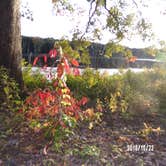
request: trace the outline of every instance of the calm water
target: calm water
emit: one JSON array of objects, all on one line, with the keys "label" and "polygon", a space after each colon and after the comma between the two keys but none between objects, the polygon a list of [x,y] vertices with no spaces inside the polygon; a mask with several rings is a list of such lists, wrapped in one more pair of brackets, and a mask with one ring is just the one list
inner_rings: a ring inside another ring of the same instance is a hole
[{"label": "calm water", "polygon": [[[108,75],[112,75],[120,73],[123,73],[129,70],[133,71],[134,72],[142,72],[146,70],[142,68],[132,68],[122,69],[118,69],[112,68],[114,69],[110,69],[106,68],[108,69],[106,69],[100,68],[96,70],[100,72],[100,74],[107,73]],[[39,68],[41,67],[32,67],[32,73],[40,72],[40,73],[44,75],[49,79],[55,75],[53,74],[57,74],[56,73],[57,68],[55,67]],[[84,69],[80,69],[81,74],[82,73]]]}]

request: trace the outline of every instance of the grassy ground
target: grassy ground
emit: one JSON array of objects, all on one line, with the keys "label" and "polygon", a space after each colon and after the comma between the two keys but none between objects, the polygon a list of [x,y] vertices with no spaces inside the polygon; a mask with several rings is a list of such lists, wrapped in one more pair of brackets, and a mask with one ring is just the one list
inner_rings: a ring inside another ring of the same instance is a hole
[{"label": "grassy ground", "polygon": [[[154,114],[143,116],[125,117],[121,115],[113,114],[113,126],[109,125],[109,122],[104,120],[100,123],[96,125],[91,129],[88,128],[89,123],[81,123],[75,130],[75,134],[62,141],[58,149],[55,149],[51,144],[47,150],[47,155],[42,154],[46,142],[39,131],[34,132],[27,127],[26,123],[15,126],[11,119],[9,115],[7,116],[1,113],[0,116],[0,120],[4,122],[0,124],[0,165],[9,166],[46,166],[50,165],[55,166],[110,166],[114,165],[117,166],[143,166],[141,165],[150,166],[165,166],[166,160],[166,131],[165,133],[166,125],[166,116]],[[147,149],[132,149],[132,151],[127,150],[129,145],[146,145]],[[7,127],[11,125],[13,126],[13,130]]]}]

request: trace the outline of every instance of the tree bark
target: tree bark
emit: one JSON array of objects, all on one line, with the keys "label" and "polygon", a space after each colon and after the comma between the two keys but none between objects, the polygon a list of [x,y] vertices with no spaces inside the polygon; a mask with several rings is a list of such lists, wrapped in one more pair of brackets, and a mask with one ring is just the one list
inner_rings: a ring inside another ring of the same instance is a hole
[{"label": "tree bark", "polygon": [[0,66],[3,66],[9,69],[10,76],[12,76],[19,84],[23,89],[23,82],[21,66],[22,51],[21,46],[21,34],[20,15],[20,9],[19,11],[20,5],[20,0],[0,0]]}]

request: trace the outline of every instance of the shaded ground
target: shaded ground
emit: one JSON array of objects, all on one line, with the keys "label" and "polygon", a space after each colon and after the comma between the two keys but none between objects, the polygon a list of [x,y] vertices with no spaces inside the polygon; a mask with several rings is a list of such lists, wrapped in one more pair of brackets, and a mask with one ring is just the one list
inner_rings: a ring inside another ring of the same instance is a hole
[{"label": "shaded ground", "polygon": [[[48,147],[47,155],[43,155],[43,149],[46,141],[42,139],[40,133],[34,133],[24,125],[17,129],[13,132],[9,130],[3,130],[4,124],[1,123],[0,128],[1,129],[0,136],[0,165],[17,166],[23,165],[28,166],[46,166],[50,165],[61,166],[118,166],[139,166],[143,165],[148,166],[166,166],[166,117],[159,115],[150,116],[146,116],[130,118],[126,119],[115,115],[113,121],[115,126],[111,127],[103,121],[92,129],[89,129],[87,123],[81,125],[75,130],[75,134],[70,137],[62,142],[61,146],[56,152],[52,146]],[[146,145],[146,149],[142,148],[132,149],[128,149],[129,145],[134,148],[138,145]],[[147,130],[144,123],[150,127]],[[160,129],[158,128],[160,125]]]}]

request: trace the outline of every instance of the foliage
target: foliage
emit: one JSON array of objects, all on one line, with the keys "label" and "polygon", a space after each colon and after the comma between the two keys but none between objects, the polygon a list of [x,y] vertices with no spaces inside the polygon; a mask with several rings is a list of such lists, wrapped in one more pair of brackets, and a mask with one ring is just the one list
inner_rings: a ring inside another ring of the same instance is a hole
[{"label": "foliage", "polygon": [[166,106],[165,101],[166,95],[165,91],[166,87],[166,78],[165,65],[161,66],[161,65],[157,67],[156,66],[155,70],[150,73],[149,77],[148,76],[148,75],[145,76],[149,78],[149,80],[150,78],[153,84],[151,84],[152,88],[151,86],[151,91],[153,92],[158,103],[158,108],[161,113],[166,114],[166,108],[165,110]]},{"label": "foliage", "polygon": [[56,42],[57,47],[60,46],[62,47],[64,53],[70,55],[70,57],[74,58],[79,59],[79,60],[82,64],[86,64],[86,65],[90,64],[90,60],[88,46],[89,48],[90,42],[83,40],[76,40],[74,39],[70,42],[66,40],[62,40],[58,42]]},{"label": "foliage", "polygon": [[145,52],[150,55],[154,56],[158,54],[158,49],[153,45],[154,46],[150,46],[146,48],[145,47]]},{"label": "foliage", "polygon": [[1,66],[0,67],[0,108],[0,139],[2,143],[1,145],[0,143],[0,149],[4,149],[2,148],[3,142],[3,140],[5,140],[12,135],[15,130],[16,130],[21,126],[22,118],[21,116],[17,114],[17,112],[21,106],[22,104],[22,100],[20,94],[21,94],[19,88],[18,84],[16,82],[13,78],[11,78],[7,69]]},{"label": "foliage", "polygon": [[152,112],[160,112],[160,111],[164,113],[166,111],[164,111],[166,107],[165,106],[164,98],[166,97],[165,91],[165,87],[166,75],[165,69],[160,66],[160,67],[153,68],[152,70],[145,70],[144,72],[140,73],[134,73],[130,71],[124,74],[123,77],[122,84],[122,88],[121,90],[123,98],[127,104],[127,110],[132,114],[144,115],[144,114]]},{"label": "foliage", "polygon": [[91,99],[90,102],[92,105],[93,101],[95,101],[97,96],[96,94],[98,90],[98,87],[96,86],[98,83],[100,77],[99,72],[95,72],[91,69],[86,69],[82,74],[82,75],[75,77],[72,75],[68,75],[67,84],[76,97],[79,99],[82,97],[80,96],[86,96]]},{"label": "foliage", "polygon": [[73,38],[73,41],[72,39],[71,44],[72,48],[78,52],[80,56],[80,58],[79,58],[81,63],[87,65],[91,64],[90,63],[90,56],[89,47],[91,43],[89,41],[83,40],[77,40]]},{"label": "foliage", "polygon": [[56,42],[56,47],[57,47],[61,46],[64,53],[69,55],[74,58],[79,58],[79,53],[71,47],[70,43],[68,43],[70,42],[66,40],[62,40],[58,42]]},{"label": "foliage", "polygon": [[94,71],[90,69],[86,69],[81,76],[77,77],[69,76],[67,83],[68,85],[77,97],[79,97],[82,95],[86,96],[91,99],[90,101],[93,106],[97,105],[96,106],[97,109],[101,110],[101,107],[105,108],[109,107],[109,102],[115,93],[117,93],[120,85],[120,81],[121,77],[120,74],[118,77],[118,75],[110,77],[106,74],[100,75],[98,71]]},{"label": "foliage", "polygon": [[[150,30],[151,24],[149,24],[147,20],[143,15],[142,11],[140,9],[146,8],[147,5],[148,7],[148,3],[146,2],[138,1],[140,2],[132,1],[120,1],[98,0],[91,0],[93,1],[87,0],[88,1],[87,5],[89,8],[88,14],[88,18],[86,22],[86,26],[84,29],[86,30],[81,31],[79,26],[75,27],[78,29],[74,29],[74,32],[77,31],[77,37],[81,39],[89,37],[91,40],[95,40],[96,39],[101,40],[102,36],[103,35],[102,30],[106,30],[110,32],[112,34],[109,41],[118,42],[125,38],[129,36],[136,35],[136,34],[141,36],[144,40],[152,36],[152,34]],[[69,0],[63,1],[65,0],[55,0],[53,2],[55,6],[56,13],[62,15],[66,15],[65,11],[70,12],[74,15],[77,15],[77,12],[80,11],[81,17],[85,12],[79,5],[71,3]],[[93,37],[88,36],[89,33],[92,36],[93,33]],[[65,5],[69,6],[71,7],[65,7],[67,6]],[[132,12],[131,10],[132,7]]]},{"label": "foliage", "polygon": [[154,128],[152,126],[148,125],[145,123],[144,122],[144,127],[139,133],[140,135],[144,137],[148,137],[154,134],[154,135],[159,136],[163,131],[163,129],[162,131],[160,127]]},{"label": "foliage", "polygon": [[124,46],[111,42],[113,43],[109,42],[111,43],[107,43],[106,46],[105,56],[111,57],[113,53],[115,54],[116,53],[120,53],[126,57],[129,57],[129,59],[132,55],[132,51],[128,49],[123,47]]},{"label": "foliage", "polygon": [[77,61],[66,54],[61,53],[61,54],[57,68],[57,74],[54,78],[53,83],[53,87],[51,88],[48,87],[43,89],[44,90],[37,88],[25,101],[24,106],[22,110],[20,110],[30,122],[31,126],[36,130],[44,130],[46,134],[46,135],[49,139],[53,139],[53,142],[57,145],[56,143],[64,136],[69,133],[70,133],[70,129],[72,129],[75,125],[78,120],[82,118],[83,112],[82,114],[81,106],[86,104],[88,98],[84,97],[80,100],[76,100],[72,95],[72,94],[66,84],[66,73],[71,73],[71,70],[69,65],[68,60],[70,60],[70,63],[76,67],[79,65]]},{"label": "foliage", "polygon": [[[120,74],[117,74],[110,76],[106,73],[100,75],[99,72],[91,69],[85,69],[81,75],[74,76],[70,71],[70,68],[66,60],[66,55],[63,56],[65,57],[61,59],[61,63],[58,65],[57,76],[47,88],[35,90],[26,100],[25,105],[24,112],[27,117],[31,121],[31,125],[37,130],[41,129],[45,131],[47,136],[51,138],[54,137],[54,140],[60,139],[71,132],[71,128],[76,125],[78,120],[84,116],[89,125],[89,129],[93,129],[96,124],[100,124],[102,119],[103,111],[108,110],[111,112],[121,112],[125,115],[144,115],[148,113],[159,111],[165,112],[165,86],[166,74],[165,69],[159,68],[155,68],[152,70],[146,70],[142,73],[134,73],[130,71],[126,72],[120,71]],[[90,99],[85,108],[84,114],[81,110],[82,106],[87,102],[87,98],[82,98],[83,95]],[[78,66],[78,63],[74,59],[70,59],[70,61],[73,65]],[[65,73],[69,73],[66,78]],[[56,144],[57,149],[60,144]]]},{"label": "foliage", "polygon": [[[133,66],[138,67],[144,66],[151,67],[152,63],[156,63],[155,62],[143,63],[138,61],[138,62],[134,64],[130,62],[134,62],[139,58],[154,58],[151,53],[146,50],[150,48],[142,49],[130,49],[123,46],[117,43],[111,42],[110,42],[106,44],[92,43],[85,40],[80,40],[73,38],[72,41],[66,40],[57,40],[55,45],[54,43],[53,45],[53,38],[52,40],[48,39],[41,39],[36,41],[36,43],[35,43],[31,41],[35,41],[35,38],[28,38],[23,37],[23,57],[30,63],[32,63],[32,61],[35,57],[35,63],[37,62],[36,66],[57,66],[57,61],[54,60],[57,59],[58,61],[58,53],[58,45],[62,45],[63,47],[63,52],[70,55],[78,60],[80,64],[80,67],[88,67],[101,68],[99,67],[106,68],[112,68],[125,67],[125,68],[130,66],[135,67]],[[53,58],[50,50],[49,52],[50,49],[54,44],[54,49],[55,51],[56,49],[57,53]],[[156,58],[160,60],[164,60],[164,52],[163,54],[161,51],[157,51],[157,52],[161,52],[163,56],[157,56]],[[42,52],[37,57],[34,53],[37,48],[39,48],[38,52]]]},{"label": "foliage", "polygon": [[17,110],[21,103],[20,92],[18,86],[18,85],[13,78],[10,77],[8,72],[5,68],[0,66],[0,79],[1,77],[0,86],[0,93],[1,91],[0,100],[0,109],[1,111],[10,110]]},{"label": "foliage", "polygon": [[160,111],[164,112],[166,107],[164,101],[166,96],[165,92],[165,88],[166,74],[165,69],[157,68],[150,71],[146,70],[142,73],[134,73],[130,71],[125,73],[117,74],[110,76],[106,74],[101,75],[96,71],[90,69],[86,69],[81,76],[76,77],[68,76],[67,84],[78,98],[82,95],[86,96],[90,99],[90,103],[98,109],[109,109],[113,112],[118,111],[123,112],[127,112],[134,115],[136,114],[141,115],[149,113],[155,111]]},{"label": "foliage", "polygon": [[49,86],[49,84],[50,84],[45,76],[41,74],[39,70],[33,71],[32,73],[32,66],[25,61],[22,62],[23,69],[22,74],[23,72],[23,77],[24,83],[28,91],[31,92],[38,88],[43,89]]},{"label": "foliage", "polygon": [[[134,35],[138,35],[144,40],[152,38],[153,34],[151,30],[151,25],[148,20],[148,19],[143,16],[143,12],[141,11],[149,5],[147,1],[143,2],[141,1],[137,2],[133,0],[129,1],[126,0],[122,1],[96,0],[87,0],[87,6],[89,7],[88,16],[88,20],[87,18],[85,29],[84,27],[82,31],[82,27],[76,26],[76,29],[73,30],[73,39],[79,41],[84,40],[95,41],[101,41],[102,37],[104,40],[105,32],[112,34],[110,36],[109,43],[107,43],[101,55],[112,56],[112,53],[120,53],[129,58],[132,56],[132,52],[129,49],[119,45],[119,42],[126,38],[129,39]],[[55,10],[60,12],[55,13],[62,13],[59,15],[65,15],[64,8],[66,12],[69,11],[73,14],[71,16],[73,20],[75,19],[78,11],[79,11],[80,17],[85,15],[86,11],[77,4],[75,4],[67,0],[66,1],[62,0],[51,1],[55,4]],[[83,56],[80,61],[84,63],[88,61],[88,65],[89,63],[88,56]],[[148,53],[152,54],[152,49],[147,48]],[[79,26],[79,19],[77,24]],[[84,52],[83,55],[87,55]],[[71,7],[66,7],[66,5]]]},{"label": "foliage", "polygon": [[[86,96],[90,99],[88,106],[95,107],[95,110],[101,110],[109,108],[113,112],[118,111],[123,112],[127,111],[131,114],[135,114],[135,113],[139,114],[146,113],[159,110],[163,113],[165,112],[165,84],[166,76],[165,69],[160,68],[156,67],[156,68],[150,71],[146,71],[142,73],[134,73],[130,71],[126,73],[118,74],[112,76],[108,76],[107,74],[100,75],[98,71],[95,71],[91,69],[87,69],[80,75],[76,77],[71,74],[67,76],[67,84],[76,98],[80,100],[82,96]],[[48,86],[52,89],[52,85]]]}]

